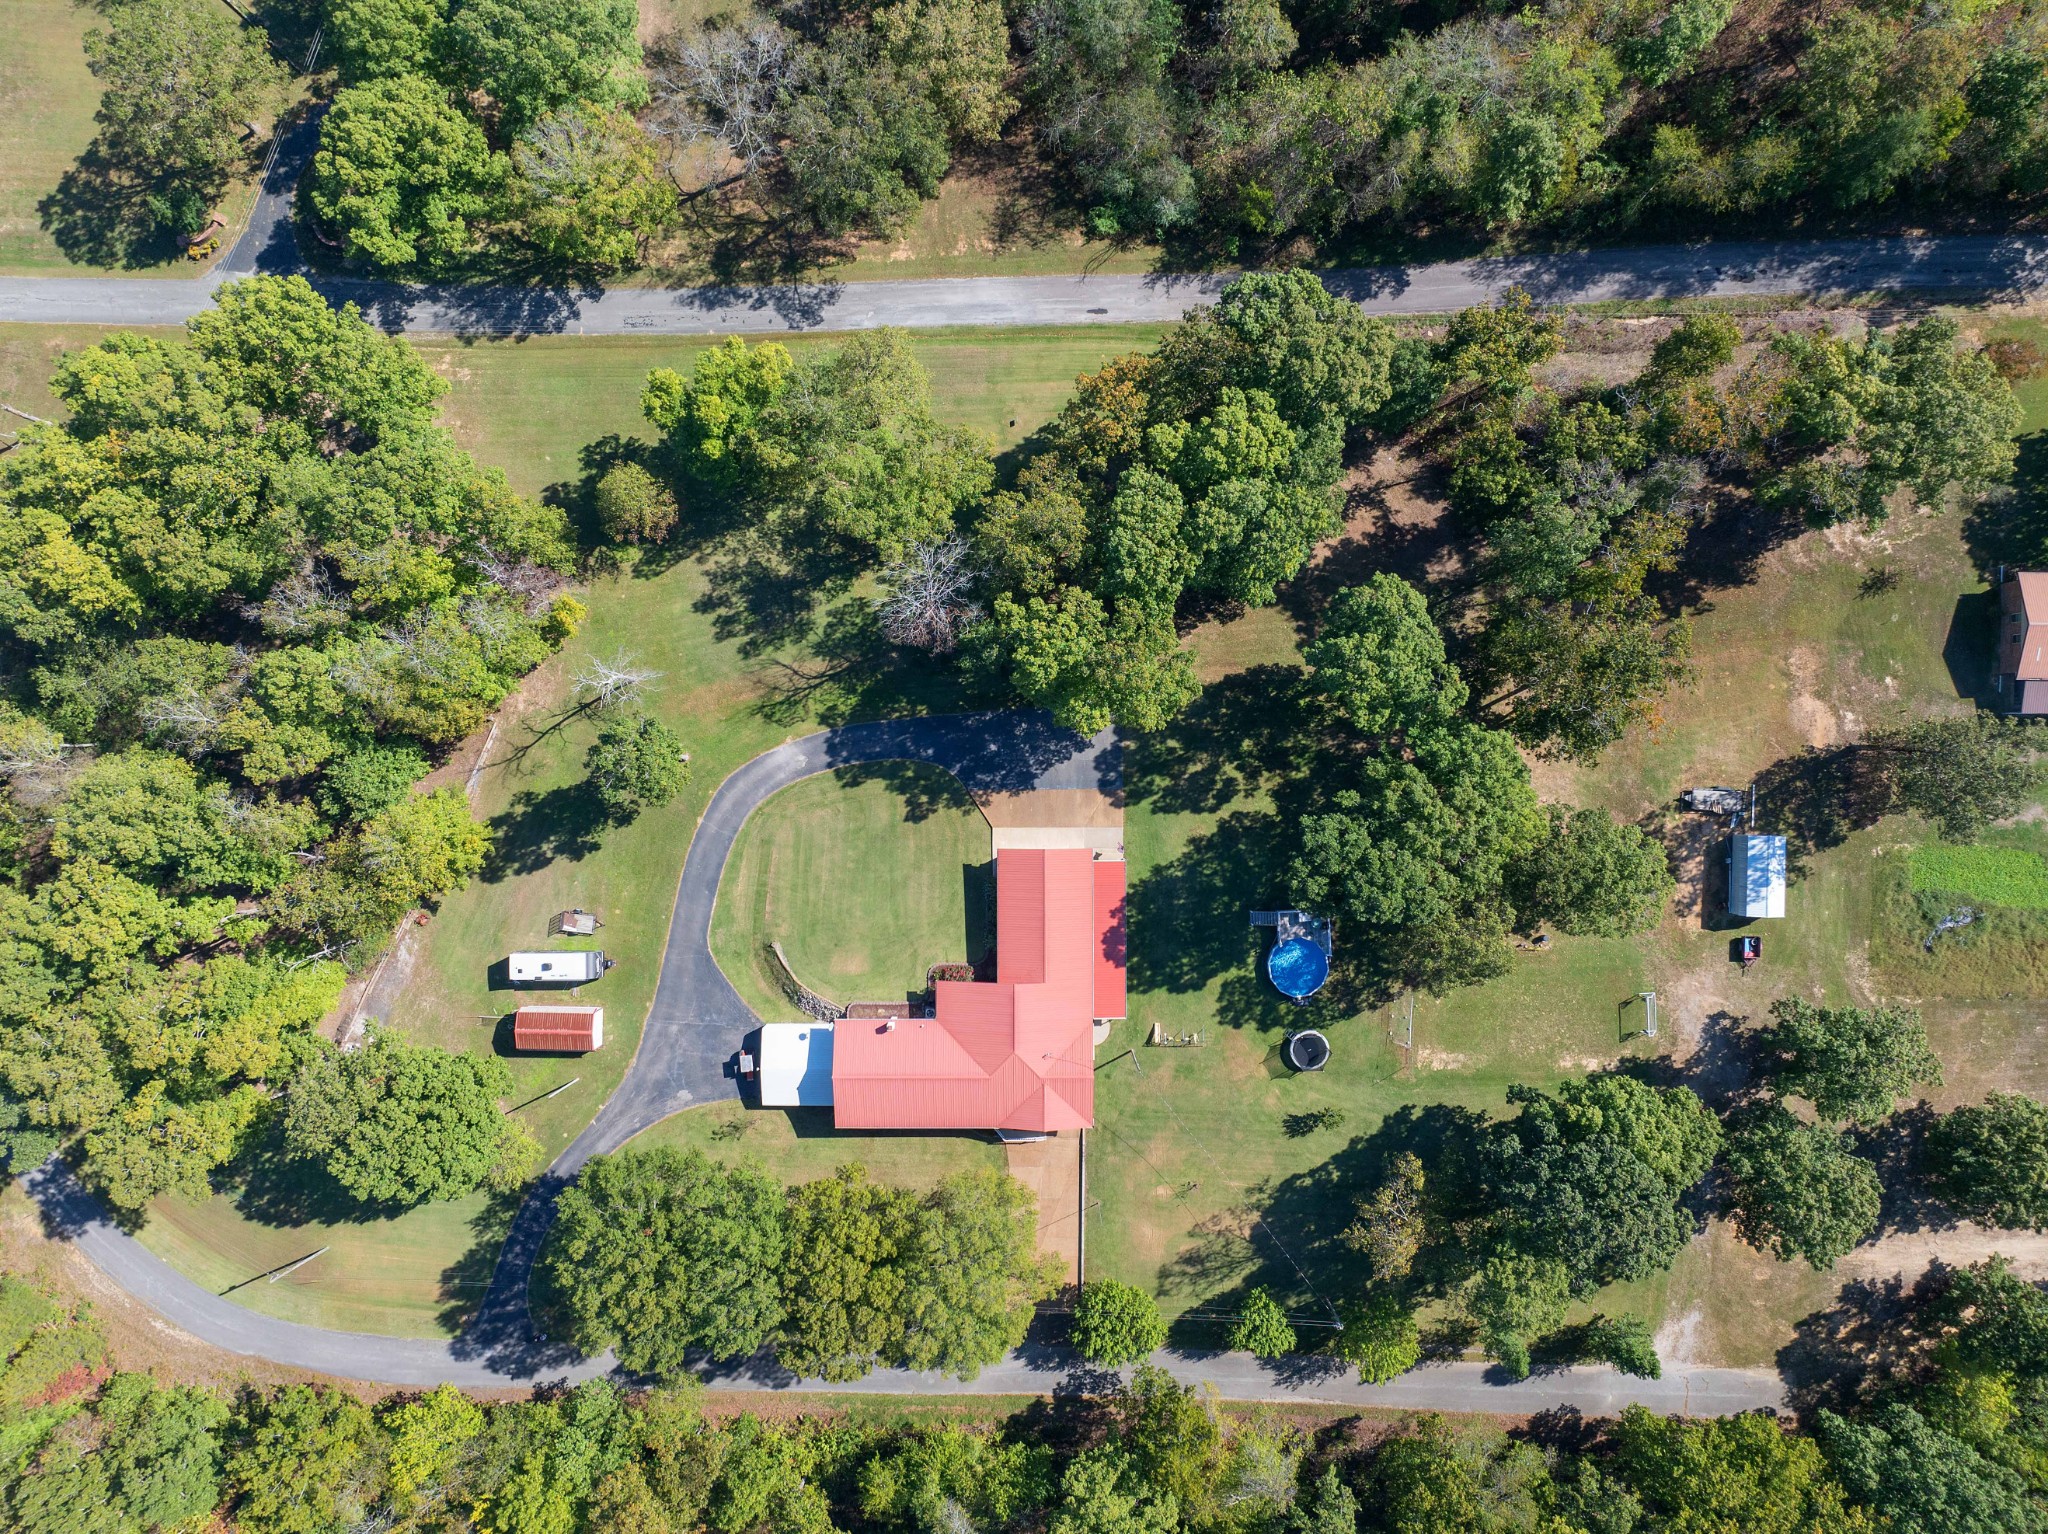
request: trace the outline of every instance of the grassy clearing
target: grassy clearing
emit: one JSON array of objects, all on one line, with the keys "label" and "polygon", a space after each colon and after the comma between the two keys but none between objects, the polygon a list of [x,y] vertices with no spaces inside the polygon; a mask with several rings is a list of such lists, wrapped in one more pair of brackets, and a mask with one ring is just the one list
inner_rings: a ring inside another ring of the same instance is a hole
[{"label": "grassy clearing", "polygon": [[[382,1219],[308,1218],[271,1211],[256,1219],[248,1202],[222,1193],[202,1202],[161,1200],[140,1235],[143,1244],[193,1280],[253,1310],[288,1321],[375,1334],[432,1337],[454,1332],[484,1292],[510,1210],[481,1193]],[[262,1275],[324,1249],[322,1255],[274,1283]]]},{"label": "grassy clearing", "polygon": [[748,1110],[736,1103],[722,1103],[680,1112],[629,1141],[634,1150],[663,1146],[700,1150],[724,1164],[751,1163],[788,1185],[829,1177],[841,1166],[858,1162],[878,1181],[901,1187],[927,1187],[956,1171],[1004,1168],[1004,1152],[988,1134],[842,1133],[834,1129],[829,1109]]},{"label": "grassy clearing", "polygon": [[[503,467],[521,489],[536,493],[577,479],[584,449],[610,435],[645,433],[638,397],[648,370],[661,365],[687,371],[701,352],[716,342],[710,337],[536,337],[493,341],[421,340],[419,349],[454,386],[443,416],[482,461]],[[1074,378],[1116,355],[1154,345],[1163,328],[1151,325],[1116,325],[1078,329],[1025,327],[1012,330],[938,329],[909,332],[910,345],[931,374],[939,410],[947,419],[987,432],[1006,451],[1056,413],[1071,391]],[[843,344],[843,335],[776,337],[794,352]]]},{"label": "grassy clearing", "polygon": [[711,925],[711,951],[754,1011],[771,1020],[799,1016],[780,990],[767,948],[778,942],[795,975],[813,990],[837,1002],[896,1000],[924,989],[929,964],[977,961],[994,942],[988,923],[989,826],[957,780],[939,768],[907,767],[880,774],[851,769],[801,782],[779,792],[750,817],[729,860]]},{"label": "grassy clearing", "polygon": [[37,203],[48,195],[94,137],[99,88],[85,65],[81,38],[96,21],[93,11],[70,0],[10,0],[0,51],[0,124],[4,124],[4,139],[0,139],[0,270],[37,272],[70,265],[42,225]]},{"label": "grassy clearing", "polygon": [[[172,242],[134,231],[147,220],[134,187],[91,168],[84,156],[95,137],[100,87],[87,68],[81,40],[89,29],[107,26],[106,16],[78,0],[9,0],[0,34],[0,273],[192,277],[205,273],[212,263],[188,261]],[[229,240],[243,226],[255,197],[254,165],[232,181],[216,211],[226,221]]]}]

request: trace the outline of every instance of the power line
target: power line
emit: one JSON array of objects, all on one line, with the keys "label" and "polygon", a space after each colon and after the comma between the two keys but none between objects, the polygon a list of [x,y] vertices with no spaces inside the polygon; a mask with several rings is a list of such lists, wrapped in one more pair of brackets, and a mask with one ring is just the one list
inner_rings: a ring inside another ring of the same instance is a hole
[{"label": "power line", "polygon": [[[1335,1306],[1322,1295],[1294,1255],[1270,1224],[1255,1209],[1250,1212],[1254,1226],[1265,1231],[1286,1258],[1303,1285],[1315,1300],[1324,1307],[1329,1319],[1320,1324],[1342,1326]],[[1221,1181],[1225,1176],[1223,1168],[1202,1139],[1190,1130],[1160,1086],[1156,1088],[1160,1103],[1174,1120],[1180,1131],[1208,1161]],[[1134,1066],[1137,1057],[1133,1051]]]}]

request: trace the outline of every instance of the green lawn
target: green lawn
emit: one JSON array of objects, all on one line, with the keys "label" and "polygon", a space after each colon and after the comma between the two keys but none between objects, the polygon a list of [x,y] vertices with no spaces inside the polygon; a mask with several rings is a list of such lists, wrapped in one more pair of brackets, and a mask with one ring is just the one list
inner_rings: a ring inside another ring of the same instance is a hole
[{"label": "green lawn", "polygon": [[[0,32],[0,272],[35,274],[114,272],[129,276],[191,277],[208,270],[153,234],[137,236],[148,220],[138,192],[120,177],[98,170],[84,155],[95,136],[99,86],[87,67],[81,42],[87,30],[109,25],[105,13],[75,0],[7,0]],[[253,169],[233,182],[218,209],[232,236],[246,218],[256,189]]]},{"label": "green lawn", "polygon": [[749,1110],[736,1103],[722,1103],[684,1111],[643,1132],[629,1143],[635,1150],[665,1145],[700,1150],[726,1164],[752,1163],[790,1185],[830,1176],[841,1166],[858,1162],[878,1181],[904,1187],[925,1187],[962,1170],[1004,1168],[1004,1152],[989,1134],[842,1133],[833,1128],[830,1112],[822,1109]]},{"label": "green lawn", "polygon": [[[482,1193],[387,1218],[309,1217],[289,1204],[280,1209],[222,1194],[201,1202],[160,1200],[140,1234],[143,1245],[207,1288],[261,1313],[316,1326],[387,1335],[429,1337],[452,1334],[485,1292],[510,1209]],[[322,1254],[274,1282],[264,1275],[316,1252]]]},{"label": "green lawn", "polygon": [[855,770],[809,779],[780,791],[750,817],[729,860],[711,926],[711,948],[718,963],[756,1012],[769,1020],[801,1016],[782,993],[768,945],[778,943],[792,971],[808,988],[835,1001],[893,1001],[924,989],[928,965],[977,961],[991,945],[989,880],[990,842],[988,824],[955,778],[937,767],[902,767],[876,777]]},{"label": "green lawn", "polygon": [[[443,416],[482,461],[504,467],[521,489],[534,492],[578,478],[581,450],[609,434],[646,434],[638,399],[646,374],[657,365],[688,371],[699,353],[717,342],[713,337],[547,337],[475,342],[423,337],[416,344],[454,386]],[[1155,325],[1112,325],[1077,329],[1022,327],[1012,330],[949,328],[910,331],[909,344],[931,374],[935,399],[944,418],[990,433],[1000,450],[1010,448],[1058,411],[1078,374],[1096,369],[1113,356],[1154,345],[1163,328]],[[843,344],[843,335],[775,336],[795,353]]]}]

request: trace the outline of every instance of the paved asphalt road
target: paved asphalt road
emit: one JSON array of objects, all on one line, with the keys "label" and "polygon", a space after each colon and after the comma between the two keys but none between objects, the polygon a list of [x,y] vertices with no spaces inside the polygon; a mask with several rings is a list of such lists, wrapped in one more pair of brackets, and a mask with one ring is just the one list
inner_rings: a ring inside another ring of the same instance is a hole
[{"label": "paved asphalt road", "polygon": [[[353,300],[388,330],[484,335],[779,332],[877,327],[1060,325],[1177,319],[1189,306],[1213,298],[1229,278],[1222,275],[994,277],[747,287],[597,289],[421,287],[321,278],[314,283],[335,300]],[[1439,313],[1483,302],[1518,284],[1546,303],[1712,297],[1773,297],[1878,291],[2004,299],[2032,296],[2048,288],[2048,239],[2013,236],[1952,237],[1635,247],[1326,273],[1327,285],[1376,314]],[[216,283],[251,270],[297,270],[282,193],[268,186],[251,229],[234,247],[221,273],[195,280],[0,277],[0,322],[176,324],[208,305]]]},{"label": "paved asphalt road", "polygon": [[[225,1350],[327,1374],[399,1386],[457,1385],[484,1388],[593,1377],[611,1369],[611,1359],[584,1359],[534,1336],[526,1308],[526,1286],[561,1189],[583,1164],[682,1107],[737,1096],[734,1056],[759,1021],[720,973],[708,949],[709,917],[726,860],[748,815],[780,788],[823,771],[910,760],[943,766],[977,791],[1121,786],[1120,751],[1110,732],[1089,740],[1058,729],[1042,714],[1000,713],[859,724],[785,743],[742,766],[718,788],[692,840],[676,899],[663,970],[638,1051],[626,1077],[586,1131],[563,1153],[521,1209],[475,1322],[453,1341],[396,1338],[329,1331],[262,1316],[200,1286],[173,1269],[113,1223],[97,1200],[54,1160],[25,1180],[52,1231],[70,1240],[118,1286],[194,1336]],[[1677,1370],[1658,1381],[1635,1380],[1601,1366],[1549,1372],[1517,1384],[1497,1382],[1484,1365],[1459,1363],[1416,1371],[1387,1386],[1370,1387],[1304,1359],[1279,1369],[1243,1354],[1162,1352],[1156,1359],[1182,1380],[1213,1384],[1226,1398],[1520,1413],[1561,1404],[1604,1415],[1635,1401],[1666,1412],[1722,1413],[1781,1403],[1782,1383],[1770,1372],[1714,1369]],[[909,1371],[881,1370],[854,1385],[826,1387],[796,1379],[761,1359],[712,1370],[712,1388],[738,1390],[832,1389],[881,1394],[1031,1394],[1085,1387],[1100,1374],[1066,1350],[1031,1346],[969,1382]]]}]

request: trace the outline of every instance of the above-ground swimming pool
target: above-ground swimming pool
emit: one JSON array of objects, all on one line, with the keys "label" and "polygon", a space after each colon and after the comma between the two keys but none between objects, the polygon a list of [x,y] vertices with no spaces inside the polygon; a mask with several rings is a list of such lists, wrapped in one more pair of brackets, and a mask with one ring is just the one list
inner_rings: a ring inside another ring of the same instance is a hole
[{"label": "above-ground swimming pool", "polygon": [[1269,978],[1280,992],[1292,998],[1305,998],[1319,989],[1327,979],[1329,970],[1328,957],[1317,943],[1307,938],[1295,937],[1275,945],[1268,954],[1267,967]]}]

